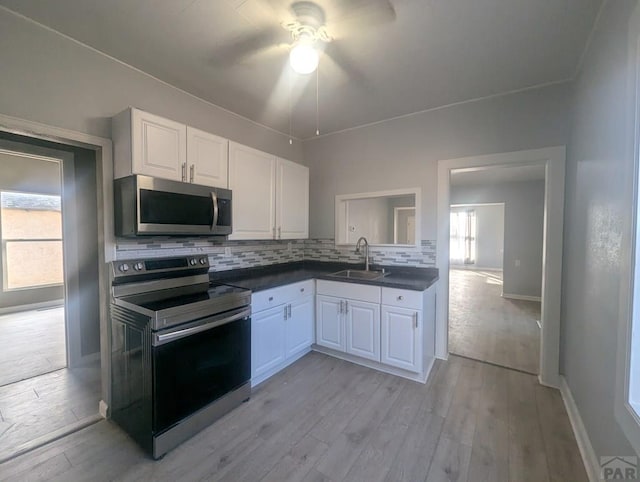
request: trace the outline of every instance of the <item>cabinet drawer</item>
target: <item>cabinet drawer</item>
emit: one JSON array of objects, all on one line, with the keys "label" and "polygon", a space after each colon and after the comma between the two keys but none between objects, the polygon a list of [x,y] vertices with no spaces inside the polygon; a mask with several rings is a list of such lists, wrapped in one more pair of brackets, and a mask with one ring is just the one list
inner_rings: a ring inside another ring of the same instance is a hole
[{"label": "cabinet drawer", "polygon": [[252,311],[255,313],[273,307],[300,299],[306,296],[314,294],[314,279],[301,282],[295,283],[279,287],[258,292],[252,294]]},{"label": "cabinet drawer", "polygon": [[382,304],[384,305],[408,308],[419,310],[423,310],[423,293],[424,292],[383,287],[382,290]]},{"label": "cabinet drawer", "polygon": [[346,283],[322,280],[318,280],[316,288],[318,294],[342,298],[357,300],[374,303],[380,303],[381,297],[380,292],[381,288],[376,286],[358,284],[356,283]]}]

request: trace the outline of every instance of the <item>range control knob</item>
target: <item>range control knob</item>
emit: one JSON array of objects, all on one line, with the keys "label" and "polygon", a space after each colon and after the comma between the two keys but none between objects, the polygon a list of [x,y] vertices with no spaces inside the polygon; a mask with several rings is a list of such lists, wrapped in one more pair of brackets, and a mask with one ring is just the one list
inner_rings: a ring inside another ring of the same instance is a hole
[{"label": "range control knob", "polygon": [[195,258],[191,258],[189,261],[189,263],[191,266],[195,266],[197,264],[197,260]]},{"label": "range control knob", "polygon": [[203,257],[202,256],[199,261],[201,265],[206,265],[207,263],[207,258]]},{"label": "range control knob", "polygon": [[124,263],[125,264],[121,264],[118,269],[119,269],[120,272],[125,273],[129,270],[129,268],[128,264]]},{"label": "range control knob", "polygon": [[143,268],[143,263],[139,262],[138,262],[133,265],[135,266],[133,266],[136,271],[141,271]]}]

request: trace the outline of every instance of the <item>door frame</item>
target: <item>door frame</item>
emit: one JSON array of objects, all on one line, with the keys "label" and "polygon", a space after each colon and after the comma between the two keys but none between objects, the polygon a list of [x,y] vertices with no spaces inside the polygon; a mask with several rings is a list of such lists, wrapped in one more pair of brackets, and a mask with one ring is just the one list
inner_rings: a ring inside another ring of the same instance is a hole
[{"label": "door frame", "polygon": [[96,182],[98,241],[100,245],[98,250],[99,258],[98,266],[99,270],[100,324],[100,339],[101,387],[102,397],[99,408],[100,414],[107,419],[108,409],[111,400],[110,339],[110,332],[108,319],[109,285],[108,263],[115,260],[115,240],[113,218],[113,148],[111,139],[105,138],[6,115],[0,113],[0,131],[87,149],[95,152],[96,158]]},{"label": "door frame", "polygon": [[565,145],[545,148],[493,154],[453,159],[438,160],[437,197],[437,243],[436,264],[439,270],[440,281],[437,286],[436,309],[436,357],[443,359],[448,359],[449,248],[450,174],[453,169],[483,170],[489,168],[534,164],[545,164],[545,184],[542,291],[540,360],[539,377],[540,384],[559,388],[560,382],[560,333],[564,201],[564,187],[566,152]]}]

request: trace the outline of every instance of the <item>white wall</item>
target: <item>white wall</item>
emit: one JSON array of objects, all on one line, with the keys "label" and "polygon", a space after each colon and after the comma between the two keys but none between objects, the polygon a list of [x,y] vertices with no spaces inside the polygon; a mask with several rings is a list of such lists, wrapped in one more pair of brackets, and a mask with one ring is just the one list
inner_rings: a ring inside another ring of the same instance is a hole
[{"label": "white wall", "polygon": [[451,204],[495,203],[505,202],[504,227],[504,244],[503,289],[504,294],[541,297],[544,208],[544,181],[529,181],[527,182],[514,182],[491,185],[459,187],[452,187],[450,197]]},{"label": "white wall", "polygon": [[569,85],[563,84],[474,102],[414,115],[303,142],[304,161],[310,168],[310,237],[334,238],[334,195],[412,187],[422,187],[422,239],[436,240],[437,160],[566,144],[568,136],[568,119]]},{"label": "white wall", "polygon": [[0,113],[108,138],[111,134],[110,118],[131,105],[193,126],[294,161],[301,161],[302,149],[297,141],[291,147],[287,136],[261,126],[181,91],[128,66],[77,43],[57,33],[0,8]]},{"label": "white wall", "polygon": [[476,218],[476,258],[474,267],[480,268],[497,269],[503,269],[504,243],[505,233],[504,228],[505,216],[504,218],[505,206],[501,204],[493,204],[491,205],[469,205],[462,207],[452,207],[451,212],[465,211],[472,208],[475,212]]},{"label": "white wall", "polygon": [[614,418],[614,392],[615,388],[617,337],[622,267],[631,262],[631,251],[621,249],[623,236],[630,236],[624,229],[624,218],[630,215],[632,200],[629,196],[633,161],[626,153],[628,142],[627,133],[634,127],[628,124],[628,110],[635,101],[627,96],[627,38],[629,17],[637,1],[617,0],[606,4],[575,86],[573,112],[571,118],[571,137],[568,145],[563,263],[561,366],[576,403],[597,456],[614,455],[632,455],[633,451]]},{"label": "white wall", "polygon": [[387,198],[371,198],[365,199],[351,200],[347,201],[347,213],[348,217],[347,236],[347,244],[355,244],[361,236],[365,236],[370,244],[387,244],[390,230],[389,227],[389,207]]}]

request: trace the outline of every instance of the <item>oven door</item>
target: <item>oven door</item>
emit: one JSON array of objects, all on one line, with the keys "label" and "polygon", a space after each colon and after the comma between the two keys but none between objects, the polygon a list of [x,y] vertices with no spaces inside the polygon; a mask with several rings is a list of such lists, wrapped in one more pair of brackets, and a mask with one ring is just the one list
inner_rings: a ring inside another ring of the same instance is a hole
[{"label": "oven door", "polygon": [[243,308],[186,324],[164,332],[153,334],[153,434],[162,432],[212,402],[250,380],[250,308]]}]

